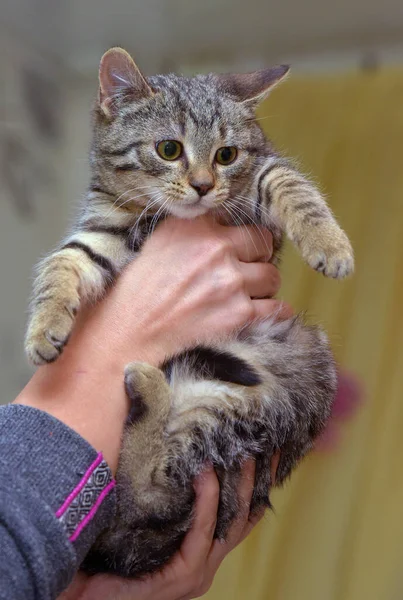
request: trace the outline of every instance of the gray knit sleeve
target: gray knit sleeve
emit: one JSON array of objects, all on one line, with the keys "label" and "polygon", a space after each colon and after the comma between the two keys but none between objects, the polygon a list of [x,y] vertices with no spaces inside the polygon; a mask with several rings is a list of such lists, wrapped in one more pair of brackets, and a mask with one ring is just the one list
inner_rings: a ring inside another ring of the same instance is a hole
[{"label": "gray knit sleeve", "polygon": [[115,513],[115,483],[110,470],[103,457],[75,432],[49,414],[30,407],[15,404],[0,407],[0,600],[54,600],[72,579],[79,566],[96,538],[109,524]]}]

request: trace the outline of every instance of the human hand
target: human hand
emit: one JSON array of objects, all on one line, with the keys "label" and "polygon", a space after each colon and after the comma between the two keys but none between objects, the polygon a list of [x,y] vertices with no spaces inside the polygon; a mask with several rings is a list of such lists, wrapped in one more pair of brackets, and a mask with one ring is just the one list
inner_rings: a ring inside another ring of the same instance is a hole
[{"label": "human hand", "polygon": [[[255,462],[248,459],[243,468],[239,489],[241,511],[237,519],[230,528],[227,539],[225,543],[213,539],[218,508],[219,492],[218,481],[211,467],[196,481],[196,506],[195,519],[192,527],[185,539],[180,550],[163,570],[143,580],[129,580],[110,575],[98,575],[90,577],[80,572],[66,591],[58,598],[61,600],[188,600],[202,596],[207,592],[221,563],[228,554],[245,539],[263,516],[263,512],[254,517],[250,517],[249,512],[255,472]],[[278,454],[272,460],[272,481],[274,481],[279,458]]]},{"label": "human hand", "polygon": [[[156,365],[170,355],[197,343],[210,341],[232,332],[254,318],[265,317],[279,309],[280,303],[271,299],[280,289],[280,276],[278,270],[268,262],[273,252],[272,236],[266,229],[254,227],[224,227],[206,216],[192,221],[169,218],[161,224],[143,246],[140,256],[121,275],[110,295],[95,312],[92,318],[96,326],[98,339],[107,338],[113,359],[119,362],[120,373],[125,365],[133,360],[133,333],[142,340],[142,345],[137,344],[143,359]],[[289,316],[289,309],[284,306],[283,315]]]}]

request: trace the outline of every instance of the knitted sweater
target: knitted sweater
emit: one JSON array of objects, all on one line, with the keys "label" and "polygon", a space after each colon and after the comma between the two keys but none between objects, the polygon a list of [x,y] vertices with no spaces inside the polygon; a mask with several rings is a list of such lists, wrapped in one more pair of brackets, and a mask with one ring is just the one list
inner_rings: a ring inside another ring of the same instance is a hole
[{"label": "knitted sweater", "polygon": [[96,538],[111,522],[115,511],[115,482],[108,466],[99,453],[75,432],[49,414],[27,406],[14,404],[0,407],[0,600],[53,600],[67,587]]}]

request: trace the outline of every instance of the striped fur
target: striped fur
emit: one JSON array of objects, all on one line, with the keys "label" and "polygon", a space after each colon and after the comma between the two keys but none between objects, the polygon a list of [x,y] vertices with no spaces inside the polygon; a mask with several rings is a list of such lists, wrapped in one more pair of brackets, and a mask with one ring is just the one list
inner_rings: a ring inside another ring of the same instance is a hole
[{"label": "striped fur", "polygon": [[[97,301],[141,249],[141,245],[160,219],[170,214],[189,219],[208,212],[222,223],[239,225],[245,223],[266,225],[273,232],[276,262],[284,233],[292,240],[310,266],[330,277],[341,278],[353,271],[353,249],[317,188],[288,161],[275,151],[255,120],[255,106],[288,71],[282,66],[248,75],[200,76],[190,79],[172,75],[144,78],[127,53],[114,48],[101,61],[99,98],[95,105],[90,188],[73,232],[39,265],[35,281],[26,340],[27,357],[36,365],[56,360],[67,342],[81,303]],[[168,360],[159,370],[144,364],[132,364],[126,368],[125,385],[133,406],[126,433],[118,476],[119,513],[112,528],[102,536],[85,564],[90,571],[112,571],[132,577],[159,569],[176,551],[191,523],[194,495],[192,482],[207,459],[214,463],[222,488],[216,535],[223,538],[238,509],[236,487],[242,461],[249,455],[258,460],[252,511],[269,506],[270,458],[280,448],[281,452],[278,480],[280,484],[310,447],[326,421],[336,389],[335,366],[324,333],[294,318],[279,324],[273,320],[252,324],[225,342],[206,348],[197,348]],[[175,161],[162,160],[155,149],[162,140],[176,140],[183,146],[183,154]],[[217,149],[228,146],[237,148],[236,160],[224,167],[215,160]],[[208,181],[213,188],[199,196],[196,184]]]}]

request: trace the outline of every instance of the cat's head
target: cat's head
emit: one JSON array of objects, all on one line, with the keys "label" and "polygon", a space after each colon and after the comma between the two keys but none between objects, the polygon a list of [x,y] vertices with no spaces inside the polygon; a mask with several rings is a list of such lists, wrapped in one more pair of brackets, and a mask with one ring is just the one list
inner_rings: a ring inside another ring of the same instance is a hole
[{"label": "cat's head", "polygon": [[117,206],[137,212],[139,207],[148,207],[151,214],[160,209],[183,218],[191,218],[218,208],[249,189],[252,174],[262,166],[262,161],[268,152],[267,142],[255,118],[255,107],[288,72],[288,66],[279,66],[247,74],[208,75],[189,78],[173,75],[144,77],[128,53],[119,48],[112,48],[101,59],[99,74],[100,89],[95,111],[94,140],[91,155],[94,181],[101,182],[115,197],[120,196]]}]

